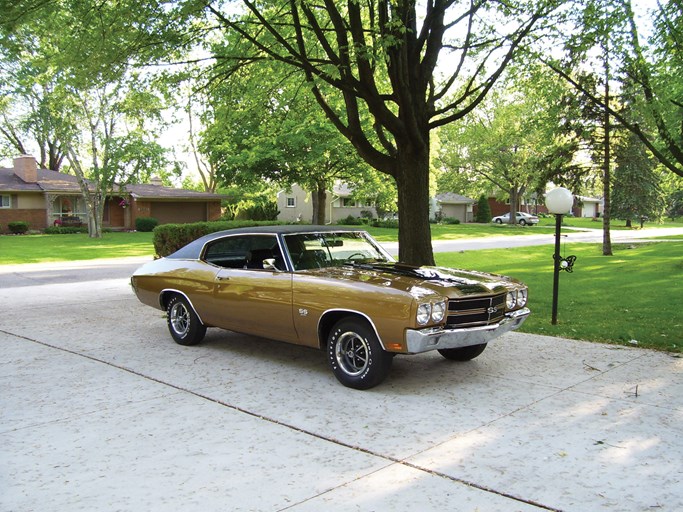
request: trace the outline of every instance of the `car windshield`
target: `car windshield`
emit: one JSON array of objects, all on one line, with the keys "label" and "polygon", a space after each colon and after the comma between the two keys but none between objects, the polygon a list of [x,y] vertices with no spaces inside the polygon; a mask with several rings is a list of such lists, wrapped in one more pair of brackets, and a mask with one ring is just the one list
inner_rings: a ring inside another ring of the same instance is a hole
[{"label": "car windshield", "polygon": [[335,266],[346,264],[384,262],[392,262],[392,258],[363,232],[326,232],[322,233],[293,234],[284,236],[285,242],[294,266],[295,270],[302,270]]}]

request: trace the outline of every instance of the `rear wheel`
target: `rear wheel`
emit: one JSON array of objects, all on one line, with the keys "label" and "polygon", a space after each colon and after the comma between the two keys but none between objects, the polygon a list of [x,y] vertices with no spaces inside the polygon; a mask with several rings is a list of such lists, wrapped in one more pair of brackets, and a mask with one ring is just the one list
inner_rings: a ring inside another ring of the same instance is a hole
[{"label": "rear wheel", "polygon": [[485,349],[487,345],[486,343],[482,344],[452,349],[439,349],[438,351],[444,358],[455,361],[468,361],[473,359],[480,355]]},{"label": "rear wheel", "polygon": [[336,323],[328,337],[327,350],[329,364],[336,378],[345,386],[362,390],[371,388],[381,383],[387,376],[390,370],[393,358],[393,354],[384,351],[373,329],[363,320],[351,318],[345,318]]},{"label": "rear wheel", "polygon": [[206,328],[201,322],[186,298],[180,295],[174,295],[169,301],[167,305],[167,321],[169,330],[172,336],[177,343],[185,346],[194,345],[202,341],[206,332]]}]

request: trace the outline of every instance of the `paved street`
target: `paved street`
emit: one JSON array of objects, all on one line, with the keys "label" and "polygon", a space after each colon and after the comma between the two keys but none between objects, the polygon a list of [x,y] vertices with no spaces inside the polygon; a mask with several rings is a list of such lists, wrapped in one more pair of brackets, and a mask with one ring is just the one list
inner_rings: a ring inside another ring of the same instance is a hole
[{"label": "paved street", "polygon": [[172,342],[162,313],[137,303],[126,278],[140,259],[120,261],[0,267],[0,299],[4,305],[0,325],[0,510],[5,511],[386,511],[683,511],[683,359],[663,353],[511,332],[489,346],[481,357],[468,363],[450,363],[434,353],[396,358],[390,378],[371,391],[353,391],[338,384],[318,351],[212,329],[203,344],[184,348]]}]

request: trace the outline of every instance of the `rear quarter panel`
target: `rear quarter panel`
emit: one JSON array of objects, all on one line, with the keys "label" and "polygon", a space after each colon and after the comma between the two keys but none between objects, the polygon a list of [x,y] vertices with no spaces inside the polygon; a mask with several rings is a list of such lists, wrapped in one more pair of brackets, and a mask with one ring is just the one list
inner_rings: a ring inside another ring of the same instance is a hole
[{"label": "rear quarter panel", "polygon": [[201,319],[202,313],[211,305],[217,269],[199,261],[189,260],[182,260],[160,259],[143,266],[134,273],[131,279],[135,293],[140,301],[147,305],[161,309],[164,307],[160,302],[160,294],[165,290],[178,290],[188,297]]}]

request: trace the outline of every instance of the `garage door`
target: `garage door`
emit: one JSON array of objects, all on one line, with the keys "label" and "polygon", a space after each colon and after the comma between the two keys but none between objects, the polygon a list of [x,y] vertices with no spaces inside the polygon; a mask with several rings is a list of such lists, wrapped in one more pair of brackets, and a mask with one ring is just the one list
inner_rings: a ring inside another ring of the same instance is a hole
[{"label": "garage door", "polygon": [[206,203],[202,202],[197,203],[187,202],[178,203],[172,202],[160,202],[158,203],[151,203],[151,216],[158,220],[159,224],[174,223],[188,223],[193,222],[206,221]]}]

